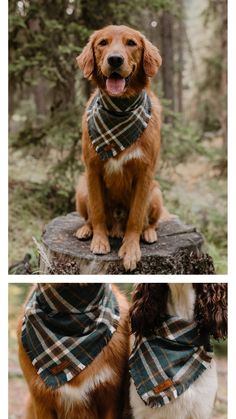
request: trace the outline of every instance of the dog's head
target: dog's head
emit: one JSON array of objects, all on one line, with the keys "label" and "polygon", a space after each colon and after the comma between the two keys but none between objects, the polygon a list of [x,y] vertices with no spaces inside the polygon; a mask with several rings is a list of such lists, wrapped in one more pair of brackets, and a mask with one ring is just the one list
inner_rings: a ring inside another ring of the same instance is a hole
[{"label": "dog's head", "polygon": [[[168,311],[167,306],[168,301],[175,299],[172,287],[165,283],[157,283],[147,284],[137,284],[134,289],[130,312],[132,332],[138,335],[145,336],[152,332],[161,325]],[[208,334],[212,336],[216,339],[225,338],[227,335],[227,284],[214,283],[214,284],[197,283],[191,285],[195,292],[194,313],[194,317],[198,325],[201,334]],[[183,284],[179,284],[180,286],[178,292],[182,291]],[[185,284],[186,287],[191,284]]]},{"label": "dog's head", "polygon": [[91,36],[89,41],[81,53],[77,58],[77,63],[83,72],[84,77],[95,81],[99,88],[103,89],[109,96],[130,96],[136,94],[140,91],[147,85],[149,77],[153,77],[157,72],[161,64],[161,57],[157,48],[153,45],[139,32],[125,26],[108,26],[105,28],[97,31]]}]

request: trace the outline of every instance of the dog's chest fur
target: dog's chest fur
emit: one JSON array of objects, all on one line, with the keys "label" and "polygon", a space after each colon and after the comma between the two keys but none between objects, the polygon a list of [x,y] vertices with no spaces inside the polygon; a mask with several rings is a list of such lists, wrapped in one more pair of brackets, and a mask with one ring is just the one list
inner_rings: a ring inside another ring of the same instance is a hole
[{"label": "dog's chest fur", "polygon": [[151,408],[145,405],[137,393],[133,380],[131,380],[130,395],[132,410],[135,419],[187,419],[191,418],[198,419],[210,419],[217,389],[217,378],[216,365],[213,359],[212,366],[201,375],[198,380],[194,382],[190,388],[183,393],[180,397],[169,404],[159,408]]},{"label": "dog's chest fur", "polygon": [[105,175],[109,176],[110,175],[121,174],[123,171],[124,167],[126,163],[132,160],[138,159],[138,160],[143,158],[143,153],[141,149],[139,148],[135,148],[135,149],[129,152],[125,152],[121,154],[121,156],[115,159],[116,158],[111,158],[106,162],[104,166],[105,170]]},{"label": "dog's chest fur", "polygon": [[194,288],[193,290],[192,284],[177,284],[171,283],[173,284],[169,284],[170,291],[167,306],[169,315],[176,315],[183,318],[187,320],[192,320],[194,316],[194,311],[195,297],[196,299]]},{"label": "dog's chest fur", "polygon": [[90,375],[80,384],[77,386],[73,386],[69,384],[64,385],[57,390],[60,398],[60,403],[63,407],[65,411],[69,412],[71,409],[75,408],[77,404],[85,404],[91,402],[91,395],[94,390],[99,386],[103,384],[107,384],[108,385],[114,381],[115,377],[115,372],[111,367],[107,365],[102,368],[98,373]]}]

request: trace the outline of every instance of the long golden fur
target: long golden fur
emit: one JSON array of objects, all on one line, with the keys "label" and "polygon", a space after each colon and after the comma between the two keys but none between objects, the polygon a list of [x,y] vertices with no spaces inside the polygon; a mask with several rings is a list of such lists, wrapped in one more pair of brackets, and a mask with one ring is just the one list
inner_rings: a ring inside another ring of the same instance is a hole
[{"label": "long golden fur", "polygon": [[[72,389],[73,402],[70,402],[70,390],[68,390],[68,396],[64,399],[60,390],[63,386],[57,390],[52,390],[46,386],[40,377],[37,373],[23,347],[21,339],[21,334],[22,318],[20,319],[17,332],[19,347],[19,358],[21,367],[29,388],[30,395],[26,409],[25,419],[102,419],[121,419],[125,401],[125,396],[128,392],[128,382],[127,378],[129,349],[129,340],[128,303],[126,299],[117,287],[113,286],[113,291],[115,294],[119,305],[121,318],[117,329],[110,341],[90,365],[66,385]],[[104,368],[112,370],[112,378],[104,382],[95,382],[91,391],[86,393],[86,397],[82,397],[85,385],[90,380],[96,379]],[[61,286],[56,284],[50,286]],[[73,393],[77,395],[76,400]],[[75,393],[73,390],[79,390]]]},{"label": "long golden fur", "polygon": [[[125,89],[117,96],[128,97],[139,94],[145,88],[151,100],[152,108],[152,117],[140,138],[132,145],[107,162],[101,161],[90,140],[85,112],[82,122],[82,152],[85,165],[85,172],[79,181],[76,197],[76,210],[86,219],[86,224],[76,232],[76,236],[80,239],[87,239],[92,237],[91,251],[96,254],[105,254],[111,251],[108,236],[124,238],[119,253],[126,270],[134,270],[141,257],[140,244],[140,237],[150,244],[157,240],[156,227],[162,211],[162,198],[158,183],[154,179],[154,174],[160,151],[160,106],[157,98],[150,89],[150,78],[156,74],[161,64],[161,59],[158,49],[153,45],[139,32],[125,26],[109,26],[94,33],[82,52],[77,61],[86,78],[90,79],[99,89],[112,96],[112,92],[107,91],[106,81],[115,69],[109,64],[109,57],[118,53],[124,61],[116,71],[126,82]],[[111,171],[110,161],[120,169]],[[88,106],[96,93],[97,89],[88,102]]]}]

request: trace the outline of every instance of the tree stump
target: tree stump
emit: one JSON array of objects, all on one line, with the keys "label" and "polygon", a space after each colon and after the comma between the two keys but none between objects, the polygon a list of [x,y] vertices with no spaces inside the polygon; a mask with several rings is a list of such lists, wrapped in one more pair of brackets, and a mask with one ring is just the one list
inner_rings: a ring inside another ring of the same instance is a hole
[{"label": "tree stump", "polygon": [[[42,246],[40,246],[40,274],[127,274],[122,265],[122,261],[118,256],[118,250],[121,245],[121,240],[117,239],[110,239],[111,251],[108,255],[94,255],[90,250],[90,246],[91,240],[84,241],[80,241],[73,235],[84,222],[84,221],[77,213],[73,212],[65,216],[58,217],[54,219],[45,226],[42,237]],[[141,242],[141,247],[142,257],[136,268],[131,274],[214,274],[214,267],[212,259],[208,254],[204,252],[203,246],[204,242],[202,235],[198,232],[194,226],[183,224],[177,217],[171,220],[160,222],[157,227],[158,241],[152,244],[148,244]]]}]

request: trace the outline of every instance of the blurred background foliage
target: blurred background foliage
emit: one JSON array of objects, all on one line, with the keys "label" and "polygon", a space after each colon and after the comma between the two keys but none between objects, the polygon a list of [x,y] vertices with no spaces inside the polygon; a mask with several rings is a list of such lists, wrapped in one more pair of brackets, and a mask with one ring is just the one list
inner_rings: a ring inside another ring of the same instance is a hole
[{"label": "blurred background foliage", "polygon": [[10,133],[9,150],[9,222],[10,238],[9,253],[10,273],[37,273],[37,253],[32,240],[32,236],[39,240],[44,224],[54,217],[74,210],[74,193],[76,180],[83,167],[80,159],[81,137],[81,118],[86,101],[92,89],[76,66],[75,60],[93,31],[108,24],[125,24],[141,30],[160,50],[163,60],[163,64],[158,75],[153,81],[153,89],[161,99],[163,114],[162,137],[162,152],[158,178],[162,187],[166,206],[188,223],[194,223],[205,236],[208,251],[214,258],[217,273],[227,273],[227,228],[226,217],[227,209],[226,164],[227,153],[226,113],[227,17],[227,0],[122,0],[118,2],[107,0],[105,8],[99,0],[56,0],[52,2],[43,0],[9,0],[9,129]]}]

